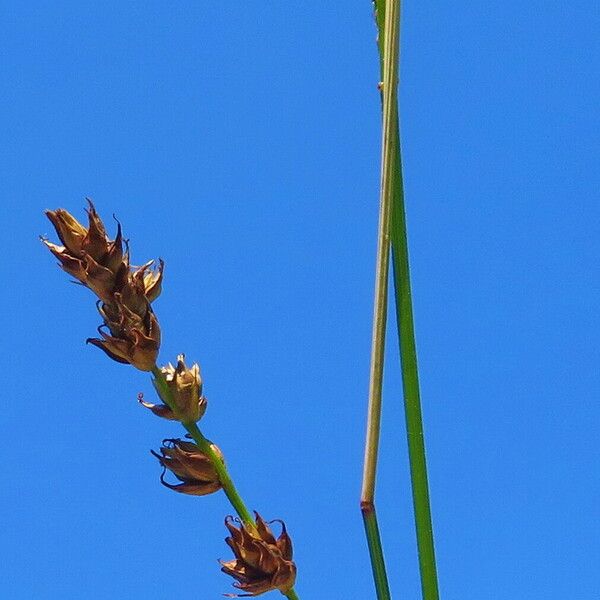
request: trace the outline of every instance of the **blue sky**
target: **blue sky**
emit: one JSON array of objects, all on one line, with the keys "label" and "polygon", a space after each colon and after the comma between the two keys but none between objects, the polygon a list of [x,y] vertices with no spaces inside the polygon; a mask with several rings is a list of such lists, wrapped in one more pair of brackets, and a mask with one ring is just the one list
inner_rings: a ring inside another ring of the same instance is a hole
[{"label": "blue sky", "polygon": [[[215,560],[229,557],[222,520],[230,511],[221,494],[199,499],[176,494],[159,486],[160,469],[148,451],[179,430],[140,409],[135,398],[140,391],[151,397],[151,384],[145,374],[112,362],[84,342],[100,323],[91,293],[68,283],[36,236],[52,232],[42,210],[62,206],[83,218],[84,196],[91,196],[108,224],[113,213],[122,221],[136,264],[161,255],[166,261],[164,292],[155,307],[163,330],[162,363],[182,352],[201,364],[209,406],[202,430],[222,447],[242,495],[267,518],[284,518],[292,535],[299,572],[297,590],[301,598],[374,598],[358,505],[368,376],[379,175],[380,116],[377,55],[370,3],[252,2],[8,3],[0,8],[2,158],[0,162],[5,249],[0,315],[5,403],[0,428],[5,445],[0,500],[2,597],[13,599],[220,597],[231,588]],[[444,599],[595,599],[600,588],[599,491],[600,205],[598,195],[599,12],[596,2],[461,3],[433,1],[406,3],[403,10],[401,118],[414,301],[440,585]],[[377,502],[394,598],[419,598],[419,590],[396,343],[391,319],[385,383],[384,418]]]}]

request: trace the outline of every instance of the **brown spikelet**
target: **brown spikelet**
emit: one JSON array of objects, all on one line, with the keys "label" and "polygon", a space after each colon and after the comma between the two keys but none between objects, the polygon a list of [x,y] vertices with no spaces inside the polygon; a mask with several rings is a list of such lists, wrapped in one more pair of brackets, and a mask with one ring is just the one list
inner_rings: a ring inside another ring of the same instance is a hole
[{"label": "brown spikelet", "polygon": [[88,227],[83,226],[68,211],[61,209],[45,211],[63,245],[54,244],[43,238],[44,243],[58,259],[61,267],[96,294],[100,300],[98,307],[103,323],[99,330],[101,337],[88,339],[89,343],[102,349],[109,357],[118,362],[130,364],[143,371],[149,371],[155,366],[160,344],[160,328],[150,304],[160,295],[164,266],[162,259],[157,268],[153,270],[153,260],[137,268],[130,267],[128,244],[123,240],[121,226],[117,223],[117,233],[114,241],[108,237],[105,227],[92,202],[88,198]]},{"label": "brown spikelet", "polygon": [[[220,489],[221,485],[217,474],[209,458],[200,451],[196,444],[179,439],[164,439],[159,453],[152,451],[153,455],[157,458],[165,470],[161,476],[161,483],[170,489],[181,493],[200,496],[212,493]],[[166,470],[172,472],[181,483],[175,484],[169,484],[164,477]],[[222,455],[217,446],[212,445],[213,450],[222,460]]]},{"label": "brown spikelet", "polygon": [[[177,364],[175,368],[171,363],[161,368],[164,380],[170,392],[171,406],[163,405],[156,405],[142,401],[139,402],[158,416],[172,420],[178,420],[185,423],[197,422],[205,413],[207,406],[207,400],[202,395],[202,381],[198,364],[193,364],[189,369],[184,362],[185,356],[181,353],[177,358]],[[154,384],[159,396],[161,396],[161,390],[153,379]]]},{"label": "brown spikelet", "polygon": [[[296,574],[296,567],[292,559],[292,544],[284,524],[280,521],[282,528],[280,536],[276,539],[269,526],[259,514],[255,512],[256,528],[252,529],[230,516],[225,519],[225,524],[231,535],[225,539],[236,557],[230,561],[221,561],[222,571],[236,579],[234,586],[245,593],[239,594],[226,594],[231,597],[256,596],[272,590],[279,590],[284,593],[290,590],[294,585]],[[239,527],[234,526],[234,522],[238,523]]]}]

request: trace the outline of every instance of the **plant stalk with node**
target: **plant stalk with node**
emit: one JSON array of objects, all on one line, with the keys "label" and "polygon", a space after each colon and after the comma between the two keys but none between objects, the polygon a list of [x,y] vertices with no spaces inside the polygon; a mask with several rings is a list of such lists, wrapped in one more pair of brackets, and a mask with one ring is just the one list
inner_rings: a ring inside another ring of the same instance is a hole
[{"label": "plant stalk with node", "polygon": [[382,113],[382,152],[380,218],[378,241],[375,302],[367,431],[361,504],[377,596],[381,600],[390,599],[385,563],[374,504],[376,470],[380,429],[383,363],[387,309],[387,288],[390,246],[392,251],[393,265],[394,296],[398,329],[409,457],[422,594],[423,600],[439,600],[438,588],[420,398],[411,291],[400,144],[398,98],[400,27],[400,0],[374,0],[380,58]]},{"label": "plant stalk with node", "polygon": [[[234,586],[244,593],[227,596],[255,596],[275,589],[291,600],[299,600],[295,590],[296,566],[292,559],[292,542],[282,521],[282,533],[276,540],[268,524],[256,513],[252,516],[234,485],[220,449],[204,436],[197,425],[208,407],[203,394],[199,365],[186,366],[183,353],[178,356],[176,366],[169,364],[161,368],[157,364],[161,338],[160,326],[151,304],[161,292],[164,267],[162,260],[157,265],[151,261],[139,267],[131,267],[129,245],[123,238],[120,223],[114,241],[109,238],[92,202],[88,201],[88,228],[83,225],[64,209],[47,212],[62,245],[42,239],[64,270],[98,297],[97,308],[102,320],[98,338],[89,338],[88,342],[104,351],[111,359],[151,373],[161,404],[152,404],[140,397],[140,403],[158,417],[180,422],[193,442],[180,439],[165,439],[159,453],[152,452],[163,468],[161,482],[171,490],[189,495],[204,496],[222,489],[239,518],[240,530],[232,525],[233,517],[226,517],[225,524],[231,536],[225,539],[235,555],[233,560],[222,563],[222,571],[235,578]],[[170,471],[179,482],[171,485],[164,479],[166,471]]]}]

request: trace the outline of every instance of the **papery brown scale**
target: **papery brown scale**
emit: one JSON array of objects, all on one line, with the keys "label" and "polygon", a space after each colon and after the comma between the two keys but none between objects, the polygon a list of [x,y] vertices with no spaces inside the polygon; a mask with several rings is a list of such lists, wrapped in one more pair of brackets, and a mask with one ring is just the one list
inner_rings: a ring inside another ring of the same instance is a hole
[{"label": "papery brown scale", "polygon": [[288,585],[289,580],[295,580],[296,573],[296,569],[295,564],[290,561],[288,562],[281,563],[279,567],[272,580],[272,585],[278,589],[285,589]]},{"label": "papery brown scale", "polygon": [[117,222],[117,233],[114,241],[108,244],[108,251],[104,261],[108,269],[110,269],[113,273],[117,273],[117,272],[123,263],[124,257],[124,253],[122,239],[122,231],[121,224]]},{"label": "papery brown scale", "polygon": [[236,597],[253,596],[257,596],[272,590],[273,589],[269,583],[262,581],[264,582],[249,583],[243,586],[236,586],[248,593],[242,594],[237,594]]},{"label": "papery brown scale", "polygon": [[94,338],[88,338],[85,342],[97,347],[106,353],[109,358],[123,364],[132,364],[128,357],[129,346],[123,341],[100,332],[104,339]]},{"label": "papery brown scale", "polygon": [[144,285],[148,299],[151,303],[159,296],[162,290],[162,283],[164,271],[164,261],[160,258],[157,269],[149,269],[144,276]]},{"label": "papery brown scale", "polygon": [[226,542],[232,549],[236,558],[240,560],[242,564],[245,564],[252,568],[256,568],[260,557],[260,551],[255,547],[256,539],[248,533],[244,527],[236,528],[232,523],[231,519],[226,525],[232,537],[226,538]]},{"label": "papery brown scale", "polygon": [[122,323],[123,329],[126,333],[131,331],[132,336],[136,334],[149,345],[154,345],[157,352],[160,342],[160,327],[155,315],[148,305],[146,314],[142,317],[131,311],[124,304],[119,308],[122,308],[124,319]]},{"label": "papery brown scale", "polygon": [[149,330],[149,326],[148,315],[150,311],[147,301],[140,310],[141,314],[133,310],[130,306],[132,303],[129,297],[129,305],[125,302],[122,293],[114,293],[111,298],[111,302],[103,302],[97,305],[99,312],[105,323],[110,326],[111,330],[117,329],[125,335],[128,330]]},{"label": "papery brown scale", "polygon": [[235,527],[232,522],[234,517],[228,517],[225,521],[225,525],[229,531],[231,537],[227,537],[225,540],[230,547],[233,551],[236,558],[241,559],[241,555],[239,551],[239,548],[243,538],[242,535],[241,530]]},{"label": "papery brown scale", "polygon": [[[224,540],[233,552],[236,559],[240,559],[241,561],[241,557],[239,553],[238,546],[233,540],[231,537],[228,537]],[[233,561],[228,561],[231,562]]]},{"label": "papery brown scale", "polygon": [[115,301],[122,307],[124,311],[128,311],[130,319],[134,318],[134,315],[142,319],[144,318],[150,309],[150,305],[148,300],[145,295],[144,290],[143,283],[132,279],[128,285],[123,286],[120,292],[114,294]]},{"label": "papery brown scale", "polygon": [[146,318],[147,326],[149,334],[149,338],[156,344],[157,350],[160,344],[161,336],[160,326],[157,319],[153,312],[149,312]]},{"label": "papery brown scale", "polygon": [[158,325],[156,322],[156,335],[147,336],[144,332],[136,330],[132,330],[132,337],[133,341],[131,349],[131,364],[141,370],[146,371],[152,371],[156,363],[160,342],[160,333],[158,329]]},{"label": "papery brown scale", "polygon": [[157,416],[170,420],[177,420],[176,416],[171,409],[171,408],[164,404],[155,404],[147,402],[140,398],[139,403],[153,412]]},{"label": "papery brown scale", "polygon": [[239,560],[235,559],[230,561],[220,561],[221,567],[223,572],[236,578],[244,577],[245,578],[248,576],[242,573],[243,565],[241,565]]},{"label": "papery brown scale", "polygon": [[258,513],[255,510],[255,516],[256,526],[259,534],[261,538],[270,544],[276,544],[275,538],[272,532],[268,526]]},{"label": "papery brown scale", "polygon": [[198,484],[190,482],[184,482],[177,484],[171,484],[164,479],[164,472],[160,479],[162,485],[174,491],[188,495],[201,496],[208,495],[217,491],[222,487],[218,482],[211,482]]},{"label": "papery brown scale", "polygon": [[257,541],[252,538],[246,538],[239,546],[240,559],[250,567],[264,571],[263,565],[264,559],[264,550]]},{"label": "papery brown scale", "polygon": [[111,332],[112,336],[117,337],[121,334],[123,328],[122,325],[122,316],[116,304],[109,304],[99,301],[97,304],[98,311],[104,322],[104,324]]},{"label": "papery brown scale", "polygon": [[48,210],[44,212],[54,227],[60,240],[65,248],[69,251],[77,254],[81,252],[82,243],[87,233],[87,229],[80,223],[67,211],[63,209],[58,209],[55,211]]},{"label": "papery brown scale", "polygon": [[272,575],[277,571],[280,560],[279,556],[273,554],[273,549],[268,547],[264,544],[256,543],[256,551],[258,555],[255,564],[255,566],[267,574]]},{"label": "papery brown scale", "polygon": [[291,539],[287,533],[285,526],[283,522],[281,522],[282,532],[276,542],[276,544],[280,551],[283,557],[287,560],[291,560],[293,554],[293,550],[292,543]]},{"label": "papery brown scale", "polygon": [[227,561],[220,561],[223,572],[231,576],[238,581],[244,583],[250,583],[262,577],[261,571],[251,567],[238,558],[237,560]]},{"label": "papery brown scale", "polygon": [[80,261],[83,272],[83,276],[76,276],[81,282],[92,290],[101,300],[110,301],[113,291],[114,293],[116,274],[106,267],[100,264],[89,255],[85,255]]},{"label": "papery brown scale", "polygon": [[149,302],[152,302],[160,295],[161,291],[164,268],[164,261],[159,259],[158,267],[155,267],[155,262],[151,261],[135,269],[132,273],[132,279],[139,281],[145,295]]},{"label": "papery brown scale", "polygon": [[98,262],[90,255],[85,255],[81,260],[82,266],[86,274],[87,280],[93,283],[95,279],[100,280],[100,287],[105,290],[104,296],[109,297],[114,291],[115,272],[108,267],[103,265]]},{"label": "papery brown scale", "polygon": [[260,572],[253,568],[249,567],[240,560],[233,560],[231,561],[220,561],[223,572],[231,576],[240,582],[246,583],[250,583],[258,577],[260,577]]},{"label": "papery brown scale", "polygon": [[277,550],[277,549],[270,545],[269,546],[269,552],[268,557],[266,560],[265,565],[268,566],[267,571],[276,575],[280,570],[285,561],[282,560],[283,558]]},{"label": "papery brown scale", "polygon": [[87,234],[82,243],[82,250],[98,261],[105,257],[108,252],[109,244],[106,231],[102,222],[92,202],[88,199],[89,206],[87,210],[89,219],[89,225]]},{"label": "papery brown scale", "polygon": [[65,247],[54,244],[45,239],[41,239],[46,246],[59,261],[61,268],[71,275],[76,278],[85,285],[86,276],[85,267],[82,260],[69,254]]}]

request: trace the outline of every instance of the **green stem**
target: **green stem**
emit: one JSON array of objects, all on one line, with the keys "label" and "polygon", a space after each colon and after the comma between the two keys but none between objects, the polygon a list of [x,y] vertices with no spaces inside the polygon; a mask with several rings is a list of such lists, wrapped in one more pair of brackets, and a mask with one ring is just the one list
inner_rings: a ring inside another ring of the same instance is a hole
[{"label": "green stem", "polygon": [[379,529],[374,505],[372,504],[362,506],[363,521],[368,545],[373,577],[378,598],[390,599],[391,597],[387,577]]},{"label": "green stem", "polygon": [[391,209],[394,193],[396,140],[398,63],[399,31],[399,2],[392,0],[384,24],[385,32],[383,52],[382,101],[383,116],[382,135],[380,205],[372,343],[367,430],[361,499],[361,507],[378,600],[388,600],[390,596],[382,547],[377,520],[374,501],[381,418],[382,388],[387,304],[391,217]]},{"label": "green stem", "polygon": [[[202,453],[208,457],[213,465],[218,476],[226,496],[243,523],[250,529],[255,530],[255,522],[234,484],[224,463],[214,451],[209,440],[205,438],[195,422],[182,422],[183,426],[188,432]],[[163,373],[156,365],[152,370],[161,399],[172,409],[174,409],[174,402],[169,388]],[[294,588],[283,594],[291,600],[299,600]]]},{"label": "green stem", "polygon": [[203,454],[205,454],[211,461],[220,480],[223,490],[229,501],[243,522],[248,526],[254,528],[255,523],[250,513],[238,492],[223,462],[214,451],[210,443],[204,436],[198,428],[196,423],[182,423]]},{"label": "green stem", "polygon": [[[430,504],[419,384],[409,265],[409,260],[400,145],[398,112],[396,104],[394,122],[393,144],[395,148],[391,238],[392,246],[395,299],[401,362],[409,457],[422,593],[423,600],[439,600],[439,595]],[[385,53],[384,42],[387,31],[383,25],[386,20],[386,0],[376,0],[376,16],[379,34],[378,38],[381,62],[383,71]],[[392,3],[388,0],[387,4],[390,8]]]}]

